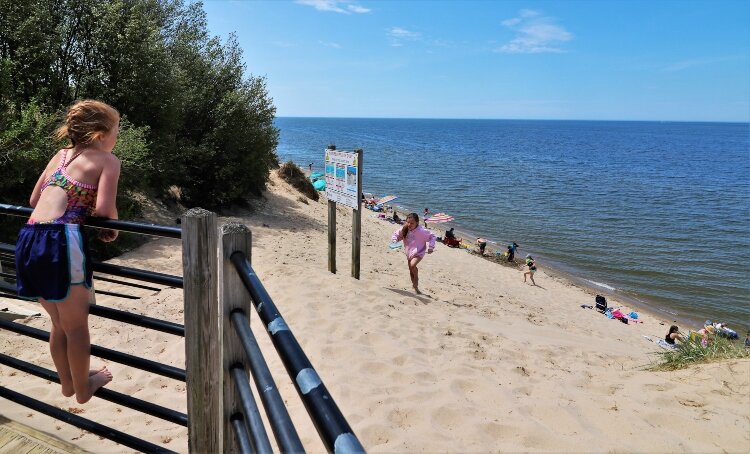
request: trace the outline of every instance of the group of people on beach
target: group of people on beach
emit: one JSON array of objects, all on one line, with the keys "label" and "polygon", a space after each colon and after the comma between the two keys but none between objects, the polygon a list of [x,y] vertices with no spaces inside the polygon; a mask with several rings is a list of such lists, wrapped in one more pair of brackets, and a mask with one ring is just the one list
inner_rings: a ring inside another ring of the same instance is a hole
[{"label": "group of people on beach", "polygon": [[[393,243],[403,241],[403,249],[407,259],[407,263],[413,288],[417,294],[421,294],[419,287],[419,272],[417,266],[426,255],[433,253],[438,237],[424,226],[420,225],[419,215],[415,213],[409,213],[406,218],[402,227],[394,232],[391,239]],[[527,283],[527,277],[535,287],[534,274],[537,270],[536,260],[528,253],[520,268],[523,272],[523,282]],[[454,227],[445,232],[442,242],[450,247],[454,247],[460,243],[454,232]],[[508,248],[506,255],[508,261],[512,262],[518,246],[514,241]],[[488,240],[478,237],[476,243],[480,254],[484,255]],[[429,210],[425,207],[424,213],[428,216]],[[397,215],[394,210],[394,217]]]},{"label": "group of people on beach", "polygon": [[[693,342],[702,346],[707,347],[712,336],[717,336],[724,337],[731,340],[739,338],[738,334],[733,330],[727,327],[727,323],[721,322],[714,323],[710,320],[706,320],[703,327],[699,330],[694,332],[690,331],[686,334],[683,334],[676,325],[671,325],[668,332],[665,337],[664,341],[667,345],[665,346],[676,347],[680,343]],[[750,331],[748,331],[744,342],[744,346],[750,349]]]}]

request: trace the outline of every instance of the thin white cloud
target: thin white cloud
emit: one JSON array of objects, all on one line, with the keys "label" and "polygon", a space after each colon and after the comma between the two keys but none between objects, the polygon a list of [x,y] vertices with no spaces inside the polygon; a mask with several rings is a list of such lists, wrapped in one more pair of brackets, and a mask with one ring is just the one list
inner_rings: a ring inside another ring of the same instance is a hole
[{"label": "thin white cloud", "polygon": [[422,39],[421,33],[408,30],[401,27],[393,27],[387,30],[387,35],[393,47],[402,47],[405,41],[417,41]]},{"label": "thin white cloud", "polygon": [[365,13],[369,13],[371,10],[360,5],[354,4],[347,4],[346,6],[348,10],[354,13],[362,14]]},{"label": "thin white cloud", "polygon": [[350,0],[296,0],[295,3],[312,7],[319,11],[334,12],[342,14],[349,14],[353,13],[360,14],[368,13],[372,10]]},{"label": "thin white cloud", "polygon": [[554,18],[542,15],[539,11],[525,9],[520,11],[517,17],[512,18],[501,21],[502,25],[516,32],[516,36],[508,42],[495,50],[496,52],[514,54],[551,53],[560,53],[566,51],[559,46],[563,43],[573,39],[573,34],[569,32],[562,26],[557,24]]},{"label": "thin white cloud", "polygon": [[681,71],[692,67],[708,65],[733,60],[737,60],[738,56],[721,56],[723,57],[703,58],[689,59],[673,63],[663,68],[662,71],[667,72],[672,72]]},{"label": "thin white cloud", "polygon": [[319,44],[320,44],[326,47],[332,47],[330,48],[340,49],[341,47],[341,45],[337,43],[333,42],[328,42],[320,40],[319,39]]}]

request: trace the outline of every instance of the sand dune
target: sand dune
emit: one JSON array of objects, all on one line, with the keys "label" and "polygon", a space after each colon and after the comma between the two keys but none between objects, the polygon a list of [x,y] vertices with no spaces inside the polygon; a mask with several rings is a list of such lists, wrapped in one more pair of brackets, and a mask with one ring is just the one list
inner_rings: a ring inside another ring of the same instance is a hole
[{"label": "sand dune", "polygon": [[[422,296],[412,293],[403,253],[387,248],[394,226],[363,213],[361,281],[349,277],[351,212],[338,210],[338,275],[327,272],[325,202],[302,203],[292,189],[275,177],[266,198],[254,211],[221,220],[243,222],[253,231],[253,264],[289,325],[365,447],[372,452],[507,452],[532,451],[583,452],[750,452],[750,361],[709,364],[675,372],[644,371],[658,348],[642,336],[663,337],[668,326],[648,314],[641,314],[642,324],[626,325],[579,306],[593,303],[593,295],[545,272],[541,262],[536,287],[523,283],[519,270],[483,260],[462,250],[439,247],[420,264]],[[83,406],[60,395],[58,386],[0,366],[0,384],[151,441],[181,452],[187,452],[186,429],[95,399]],[[184,344],[180,338],[92,317],[92,343],[184,367]],[[109,362],[115,378],[108,387],[185,412],[185,385],[171,380]],[[100,282],[98,288],[139,295],[140,301],[99,296],[98,303],[182,323],[182,292],[176,288],[153,292]],[[96,452],[122,452],[126,449],[3,400],[0,413]],[[113,261],[172,274],[181,274],[180,242],[162,238]],[[267,353],[272,371],[310,452],[325,451],[278,359]],[[31,339],[0,331],[0,351],[53,369],[45,344]],[[265,352],[272,348],[255,316],[252,325]],[[29,318],[22,322],[48,330],[47,318]]]}]

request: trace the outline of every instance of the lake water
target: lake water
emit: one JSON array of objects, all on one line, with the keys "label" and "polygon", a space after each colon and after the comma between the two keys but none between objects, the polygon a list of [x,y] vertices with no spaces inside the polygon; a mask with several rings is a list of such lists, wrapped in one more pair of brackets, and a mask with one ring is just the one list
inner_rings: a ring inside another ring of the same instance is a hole
[{"label": "lake water", "polygon": [[516,240],[523,254],[532,253],[542,264],[572,274],[592,287],[637,299],[680,320],[725,320],[739,332],[750,327],[750,133],[749,124],[653,122],[301,118],[277,118],[276,124],[282,132],[278,151],[280,161],[292,160],[304,166],[312,161],[315,170],[322,171],[323,149],[331,142],[341,150],[364,149],[363,188],[368,192],[399,195],[396,204],[417,211],[446,212],[456,217],[455,228],[483,236],[502,245]]}]

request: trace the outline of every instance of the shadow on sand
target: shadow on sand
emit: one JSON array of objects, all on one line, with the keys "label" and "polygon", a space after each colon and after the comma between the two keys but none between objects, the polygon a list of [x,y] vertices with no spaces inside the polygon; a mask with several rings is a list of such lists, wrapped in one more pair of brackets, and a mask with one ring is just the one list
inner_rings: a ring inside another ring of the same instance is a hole
[{"label": "shadow on sand", "polygon": [[419,295],[416,294],[412,291],[407,291],[405,290],[386,287],[386,289],[398,294],[415,299],[425,304],[429,303],[434,299],[430,296],[425,294]]}]

